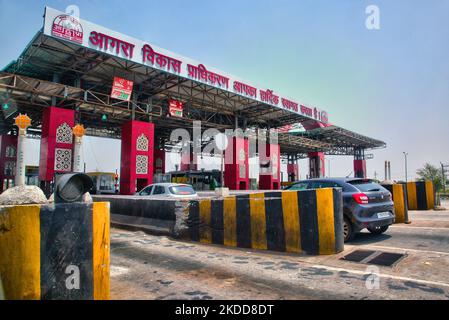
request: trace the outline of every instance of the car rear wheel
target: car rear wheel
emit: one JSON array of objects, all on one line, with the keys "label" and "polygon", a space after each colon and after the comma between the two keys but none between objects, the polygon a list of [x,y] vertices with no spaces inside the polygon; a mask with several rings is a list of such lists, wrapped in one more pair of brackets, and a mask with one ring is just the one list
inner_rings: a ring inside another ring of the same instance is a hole
[{"label": "car rear wheel", "polygon": [[369,232],[375,235],[379,235],[383,233],[387,230],[389,226],[381,226],[383,227],[375,228],[368,228]]},{"label": "car rear wheel", "polygon": [[344,242],[347,242],[353,240],[354,236],[355,236],[354,229],[350,221],[345,217],[343,222],[343,226]]}]

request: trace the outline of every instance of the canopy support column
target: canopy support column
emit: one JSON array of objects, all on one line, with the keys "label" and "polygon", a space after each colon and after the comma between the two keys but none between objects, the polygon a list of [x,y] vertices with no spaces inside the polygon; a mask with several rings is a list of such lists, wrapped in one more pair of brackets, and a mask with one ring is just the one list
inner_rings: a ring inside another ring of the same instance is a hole
[{"label": "canopy support column", "polygon": [[154,123],[131,120],[122,124],[121,154],[120,187],[120,194],[127,195],[132,195],[134,194],[153,182],[154,136]]}]

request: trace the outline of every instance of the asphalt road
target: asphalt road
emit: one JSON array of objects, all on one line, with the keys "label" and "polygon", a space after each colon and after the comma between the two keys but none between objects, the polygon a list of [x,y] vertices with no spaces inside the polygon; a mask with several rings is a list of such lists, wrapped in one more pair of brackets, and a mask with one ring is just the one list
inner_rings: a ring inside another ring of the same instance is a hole
[{"label": "asphalt road", "polygon": [[[111,298],[116,299],[449,299],[449,211],[410,212],[412,223],[408,225],[402,224],[392,226],[384,235],[374,236],[368,233],[360,233],[355,241],[345,246],[345,251],[337,255],[327,256],[308,256],[231,248],[188,242],[177,241],[164,237],[113,229],[111,233]],[[405,257],[392,267],[374,266],[368,264],[339,260],[353,250],[366,249],[376,251],[400,253]]]}]

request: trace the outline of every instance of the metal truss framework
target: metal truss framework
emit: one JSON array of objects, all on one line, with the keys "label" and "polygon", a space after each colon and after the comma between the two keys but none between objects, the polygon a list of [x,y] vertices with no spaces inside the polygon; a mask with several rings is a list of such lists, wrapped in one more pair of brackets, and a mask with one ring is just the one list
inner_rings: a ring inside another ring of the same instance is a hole
[{"label": "metal truss framework", "polygon": [[[33,120],[31,128],[36,132],[40,130],[42,109],[50,105],[77,110],[77,121],[83,123],[89,135],[116,138],[120,138],[120,127],[123,122],[131,119],[155,122],[156,146],[170,148],[174,145],[169,141],[171,131],[176,128],[183,128],[191,132],[194,121],[201,121],[202,129],[215,128],[220,130],[236,128],[260,128],[271,129],[311,120],[298,114],[204,84],[156,69],[116,57],[58,39],[45,36],[40,30],[17,60],[9,65],[0,74],[0,94],[12,99],[16,104],[19,112],[27,112]],[[280,132],[278,136],[282,153],[303,157],[309,152],[320,151],[330,154],[354,154],[355,149],[384,147],[385,143],[352,132],[332,125],[327,131],[312,131],[295,135]],[[110,95],[113,76],[126,77],[134,82],[133,96],[129,102],[112,99]],[[168,99],[177,99],[184,103],[183,118],[168,117]],[[2,127],[4,131],[12,129],[12,119],[5,119]],[[102,121],[102,115],[107,115],[107,121]]]}]

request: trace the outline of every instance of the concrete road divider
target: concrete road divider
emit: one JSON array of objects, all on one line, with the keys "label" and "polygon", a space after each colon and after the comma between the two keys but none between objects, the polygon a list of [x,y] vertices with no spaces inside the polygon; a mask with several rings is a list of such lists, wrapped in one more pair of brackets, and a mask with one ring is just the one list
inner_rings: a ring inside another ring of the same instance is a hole
[{"label": "concrete road divider", "polygon": [[394,203],[395,217],[395,223],[410,223],[408,215],[408,207],[406,194],[406,186],[402,184],[382,184],[383,187],[390,191],[392,195],[392,199]]},{"label": "concrete road divider", "polygon": [[177,199],[168,198],[163,196],[149,198],[142,196],[105,195],[104,195],[94,195],[92,200],[96,201],[110,202],[111,218],[111,225],[132,230],[141,230],[158,235],[170,235],[174,232],[176,220],[176,215],[183,214],[184,209],[188,206],[189,200],[182,201]]},{"label": "concrete road divider", "polygon": [[107,201],[111,203],[111,225],[128,229],[140,230],[154,234],[171,236],[177,238],[234,247],[262,249],[290,252],[305,252],[311,254],[333,254],[343,250],[343,218],[341,189],[321,189],[319,190],[260,192],[224,197],[209,196],[191,200],[183,200],[165,197],[151,198],[139,196],[113,196],[103,195],[93,196],[94,201]]},{"label": "concrete road divider", "polygon": [[41,205],[24,205],[4,206],[0,207],[0,272],[6,299],[109,299],[109,268],[110,264],[109,229],[109,203],[100,202],[92,203],[73,202]]},{"label": "concrete road divider", "polygon": [[406,183],[408,210],[433,210],[435,205],[435,193],[433,183],[432,181],[419,181],[415,182],[410,182]]},{"label": "concrete road divider", "polygon": [[289,252],[299,252],[303,251],[309,254],[334,254],[343,251],[343,220],[341,190],[337,189],[320,189],[316,190],[267,192],[233,196],[220,199],[201,199],[191,201],[188,210],[188,217],[185,222],[188,228],[180,236],[194,241],[238,247]]}]

